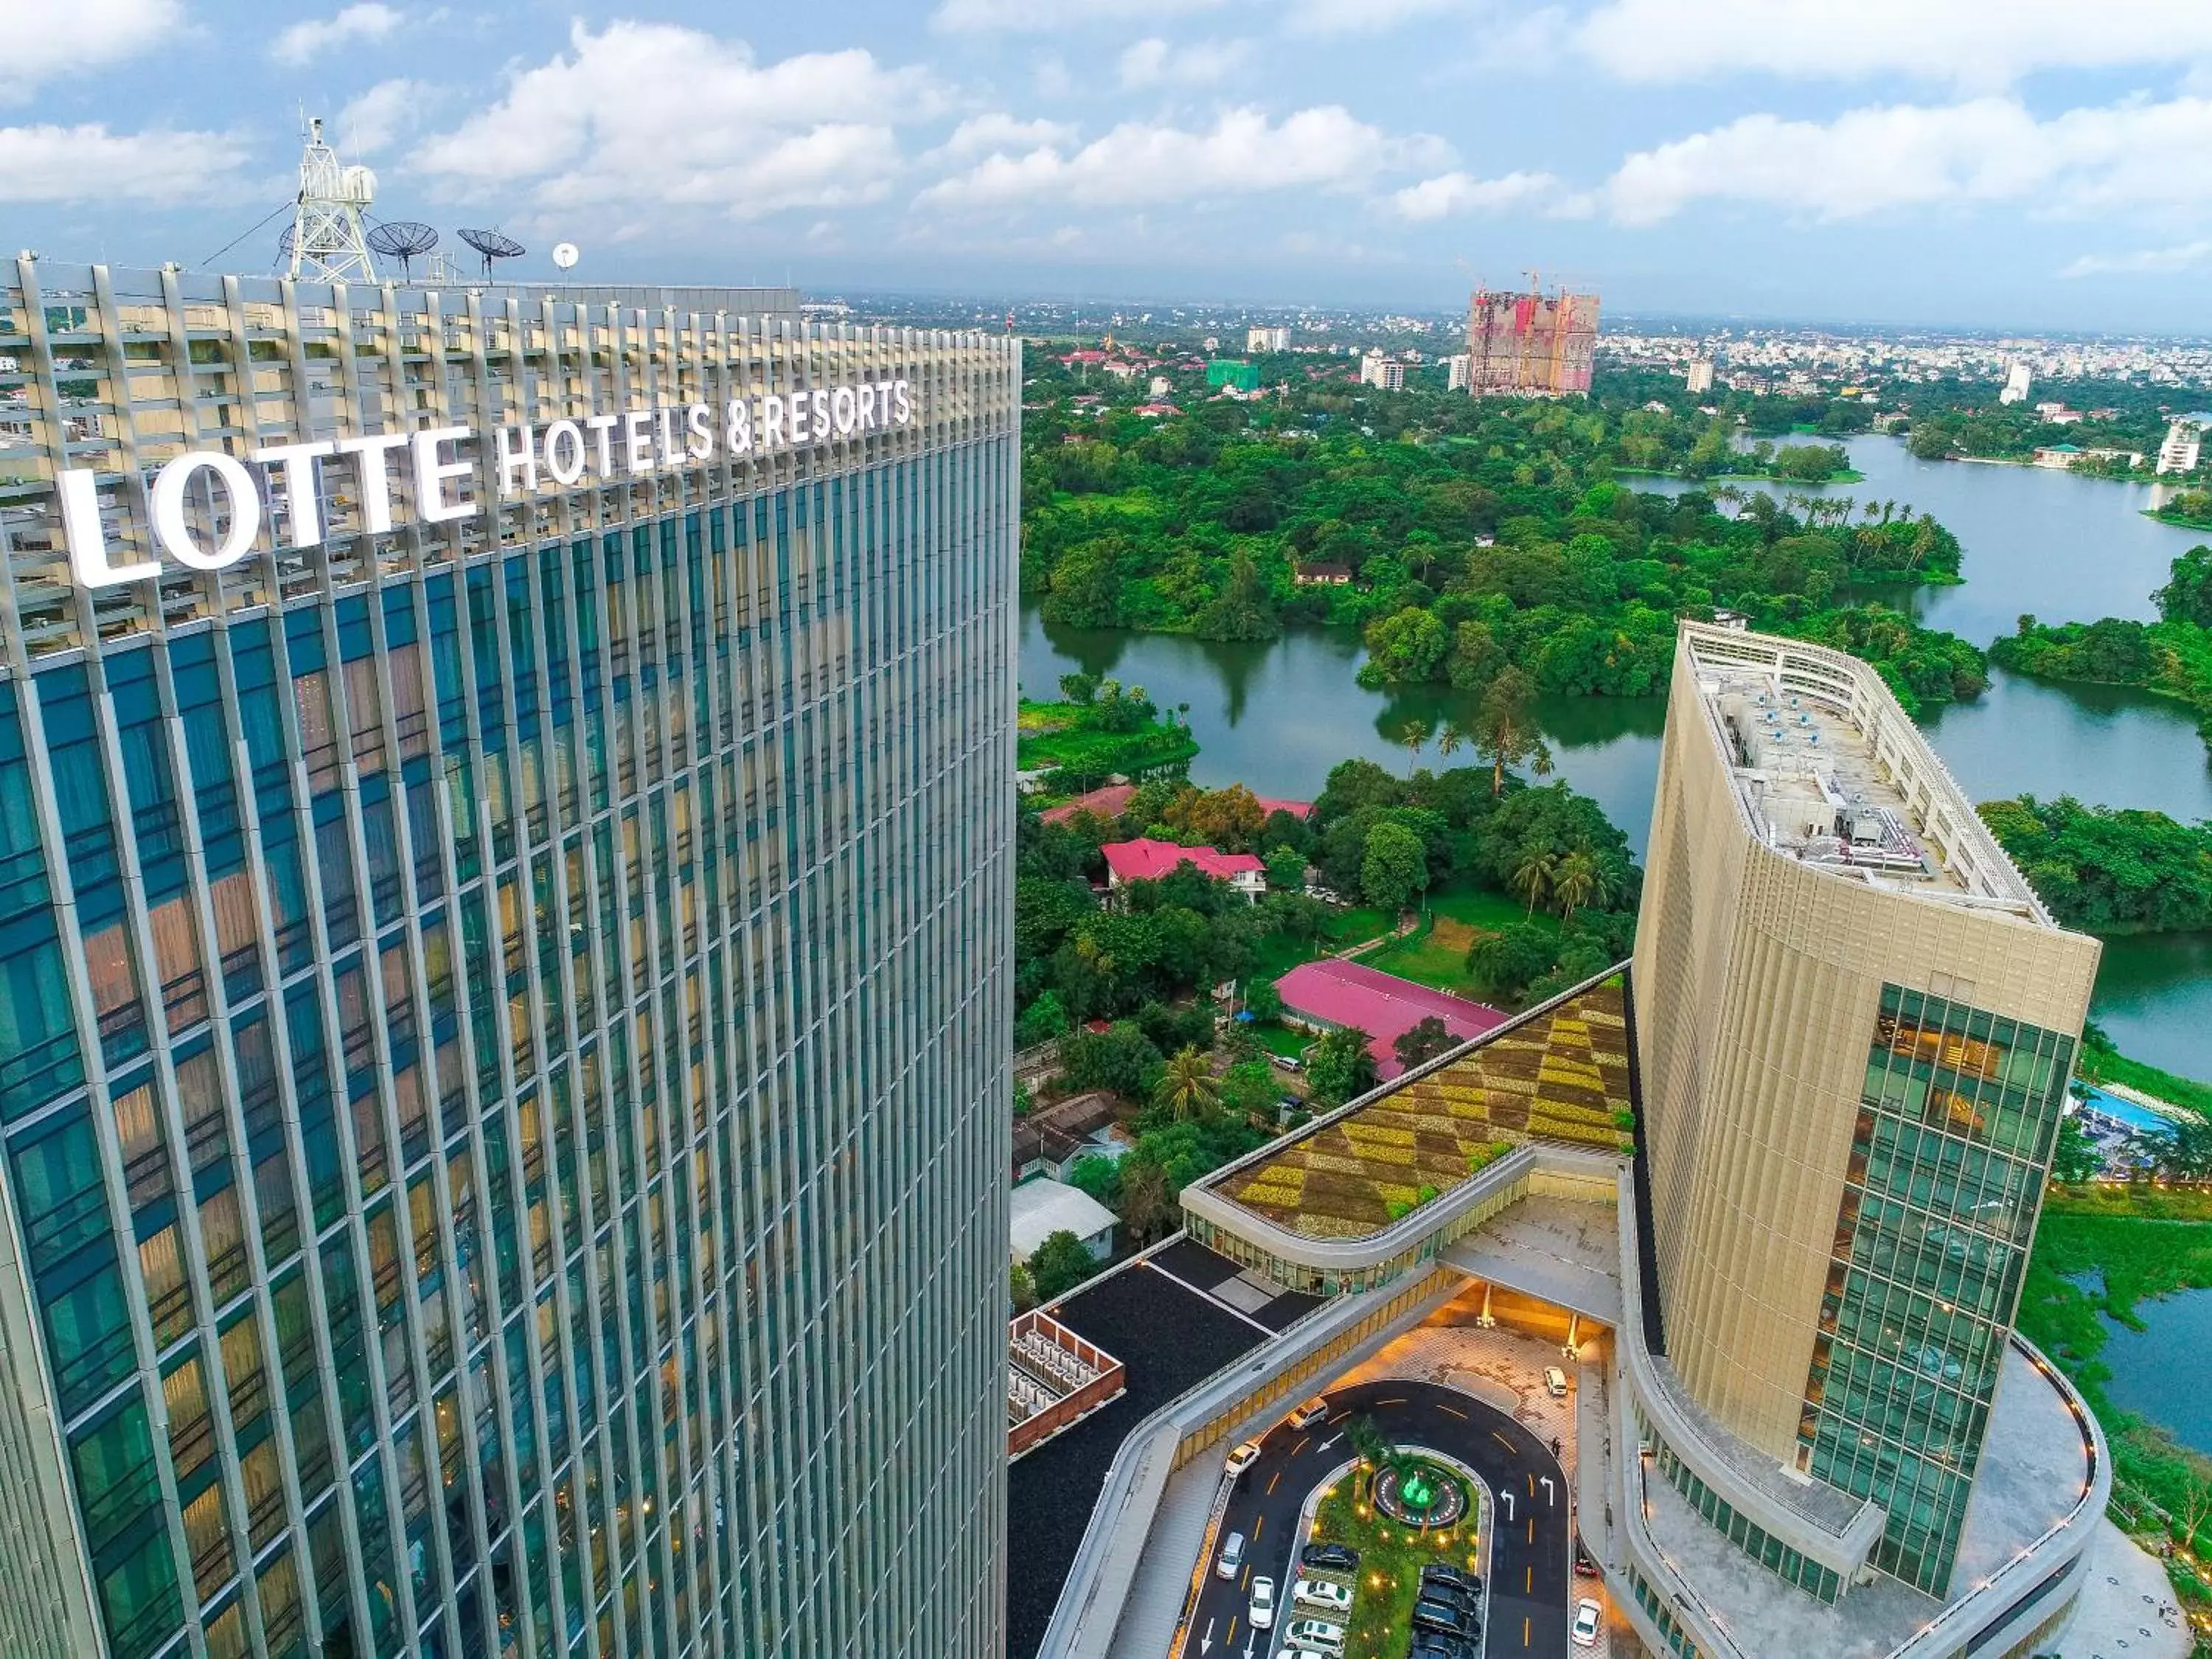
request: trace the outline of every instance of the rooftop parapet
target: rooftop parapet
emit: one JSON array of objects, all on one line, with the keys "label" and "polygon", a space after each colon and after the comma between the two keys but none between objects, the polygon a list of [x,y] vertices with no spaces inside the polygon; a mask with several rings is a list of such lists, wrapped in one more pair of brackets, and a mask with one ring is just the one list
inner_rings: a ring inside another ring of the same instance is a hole
[{"label": "rooftop parapet", "polygon": [[1887,891],[1967,907],[1996,909],[2045,927],[2057,926],[1878,673],[1848,653],[1729,627],[1684,623],[1680,635],[1713,740],[1730,773],[1737,804],[1747,831],[1767,849],[1847,880]]}]

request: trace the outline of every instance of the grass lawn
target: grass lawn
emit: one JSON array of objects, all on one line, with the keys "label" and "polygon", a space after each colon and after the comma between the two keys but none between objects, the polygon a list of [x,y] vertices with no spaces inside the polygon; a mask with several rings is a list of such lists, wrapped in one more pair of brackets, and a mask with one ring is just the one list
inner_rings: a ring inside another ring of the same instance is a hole
[{"label": "grass lawn", "polygon": [[1531,919],[1522,902],[1490,890],[1462,888],[1440,890],[1430,897],[1427,916],[1413,933],[1363,957],[1365,964],[1436,988],[1480,998],[1465,965],[1466,956],[1478,933],[1497,931],[1513,924],[1528,922],[1553,932],[1559,928],[1559,919],[1541,911]]},{"label": "grass lawn", "polygon": [[1251,978],[1272,981],[1300,963],[1386,933],[1393,925],[1393,920],[1378,908],[1363,906],[1330,911],[1318,939],[1310,943],[1274,935],[1257,941],[1255,965]]},{"label": "grass lawn", "polygon": [[[1401,1659],[1408,1646],[1410,1613],[1416,1600],[1420,1566],[1441,1562],[1475,1571],[1479,1553],[1474,1523],[1475,1494],[1469,1494],[1469,1517],[1457,1528],[1425,1534],[1403,1528],[1370,1509],[1364,1515],[1355,1499],[1357,1476],[1346,1476],[1323,1499],[1316,1516],[1315,1539],[1348,1544],[1360,1552],[1355,1599],[1349,1619],[1344,1659]],[[1456,1474],[1437,1468],[1437,1477],[1459,1482]],[[1288,1617],[1307,1616],[1286,1607]]]},{"label": "grass lawn", "polygon": [[1316,1040],[1311,1033],[1291,1028],[1278,1023],[1255,1023],[1247,1028],[1261,1047],[1272,1054],[1288,1058],[1300,1058],[1305,1048]]},{"label": "grass lawn", "polygon": [[[2125,1526],[2157,1523],[2139,1504],[2145,1498],[2172,1512],[2182,1509],[2191,1478],[2203,1479],[2208,1461],[2179,1447],[2164,1428],[2117,1408],[2100,1386],[2112,1375],[2100,1357],[2108,1334],[2101,1316],[2139,1326],[2138,1302],[2178,1290],[2212,1287],[2212,1192],[2099,1183],[2090,1188],[2055,1189],[2046,1200],[2020,1304],[2018,1323],[2021,1333],[2054,1358],[2080,1388],[2105,1428],[2113,1450],[2115,1482],[2112,1510]],[[2200,1551],[2212,1545],[2212,1526],[2204,1526],[2195,1540]]]}]

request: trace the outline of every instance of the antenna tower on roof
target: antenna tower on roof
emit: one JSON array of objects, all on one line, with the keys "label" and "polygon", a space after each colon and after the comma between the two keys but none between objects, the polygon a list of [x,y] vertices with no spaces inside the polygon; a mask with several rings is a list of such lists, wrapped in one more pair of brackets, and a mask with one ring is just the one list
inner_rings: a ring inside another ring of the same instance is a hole
[{"label": "antenna tower on roof", "polygon": [[343,166],[335,150],[324,142],[322,121],[312,118],[300,166],[300,183],[289,248],[289,274],[295,279],[374,283],[377,278],[362,216],[374,198],[375,178],[366,166]]}]

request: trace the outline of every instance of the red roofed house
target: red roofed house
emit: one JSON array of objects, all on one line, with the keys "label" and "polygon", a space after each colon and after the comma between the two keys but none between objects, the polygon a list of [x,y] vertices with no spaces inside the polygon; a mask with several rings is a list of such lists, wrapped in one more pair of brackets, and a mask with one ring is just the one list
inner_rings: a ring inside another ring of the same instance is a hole
[{"label": "red roofed house", "polygon": [[1302,821],[1308,819],[1313,810],[1311,802],[1257,797],[1257,803],[1263,815],[1270,815],[1278,811],[1284,811]]},{"label": "red roofed house", "polygon": [[1039,816],[1045,823],[1065,824],[1080,813],[1089,812],[1107,819],[1118,817],[1125,810],[1136,792],[1136,786],[1129,784],[1105,786],[1083,793],[1063,804],[1046,810]]},{"label": "red roofed house", "polygon": [[1479,1036],[1506,1023],[1510,1016],[1487,1006],[1411,981],[1350,960],[1330,958],[1301,964],[1275,981],[1286,1018],[1320,1030],[1354,1028],[1367,1031],[1380,1079],[1388,1080],[1403,1070],[1395,1051],[1395,1039],[1427,1017],[1437,1017],[1462,1041]]},{"label": "red roofed house", "polygon": [[1190,847],[1146,838],[1106,844],[1101,850],[1109,866],[1109,890],[1118,890],[1130,882],[1159,880],[1187,863],[1208,876],[1228,881],[1236,890],[1255,902],[1266,890],[1265,866],[1256,855],[1247,854],[1226,854],[1209,847]]}]

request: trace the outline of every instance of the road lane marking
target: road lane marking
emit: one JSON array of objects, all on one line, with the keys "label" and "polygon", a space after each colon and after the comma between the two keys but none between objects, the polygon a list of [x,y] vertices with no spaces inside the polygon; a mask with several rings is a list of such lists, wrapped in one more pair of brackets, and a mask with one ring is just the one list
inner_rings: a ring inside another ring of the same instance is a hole
[{"label": "road lane marking", "polygon": [[1438,1409],[1462,1420],[1468,1420],[1468,1414],[1462,1411],[1448,1405],[1438,1402]]},{"label": "road lane marking", "polygon": [[1517,1455],[1517,1449],[1513,1442],[1502,1433],[1493,1429],[1492,1437],[1506,1449],[1509,1454]]},{"label": "road lane marking", "polygon": [[1233,1647],[1235,1635],[1238,1621],[1238,1615],[1232,1615],[1231,1624],[1224,1637],[1224,1644]]},{"label": "road lane marking", "polygon": [[1311,1437],[1302,1434],[1289,1453],[1289,1457],[1294,1459],[1303,1454],[1310,1442]]},{"label": "road lane marking", "polygon": [[1533,1498],[1535,1494],[1535,1477],[1532,1471],[1528,1476],[1528,1494]]},{"label": "road lane marking", "polygon": [[1142,1264],[1195,1297],[1224,1311],[1271,1339],[1281,1334],[1248,1314],[1160,1267],[1154,1261],[1147,1259]]},{"label": "road lane marking", "polygon": [[1282,1471],[1279,1468],[1271,1478],[1267,1488],[1265,1495],[1269,1496],[1273,1495],[1279,1480]]},{"label": "road lane marking", "polygon": [[1524,1593],[1533,1594],[1533,1565],[1527,1566],[1524,1581]]},{"label": "road lane marking", "polygon": [[1374,1403],[1377,1407],[1401,1406],[1407,1402],[1404,1397],[1377,1399]]},{"label": "road lane marking", "polygon": [[1523,1640],[1524,1650],[1531,1645],[1531,1620],[1524,1615]]},{"label": "road lane marking", "polygon": [[1263,1513],[1254,1522],[1251,1536],[1255,1544],[1264,1527],[1265,1516]]},{"label": "road lane marking", "polygon": [[[1533,1547],[1534,1540],[1534,1518],[1533,1514],[1528,1524],[1528,1543]],[[1255,1534],[1256,1537],[1257,1528],[1255,1525]]]}]

